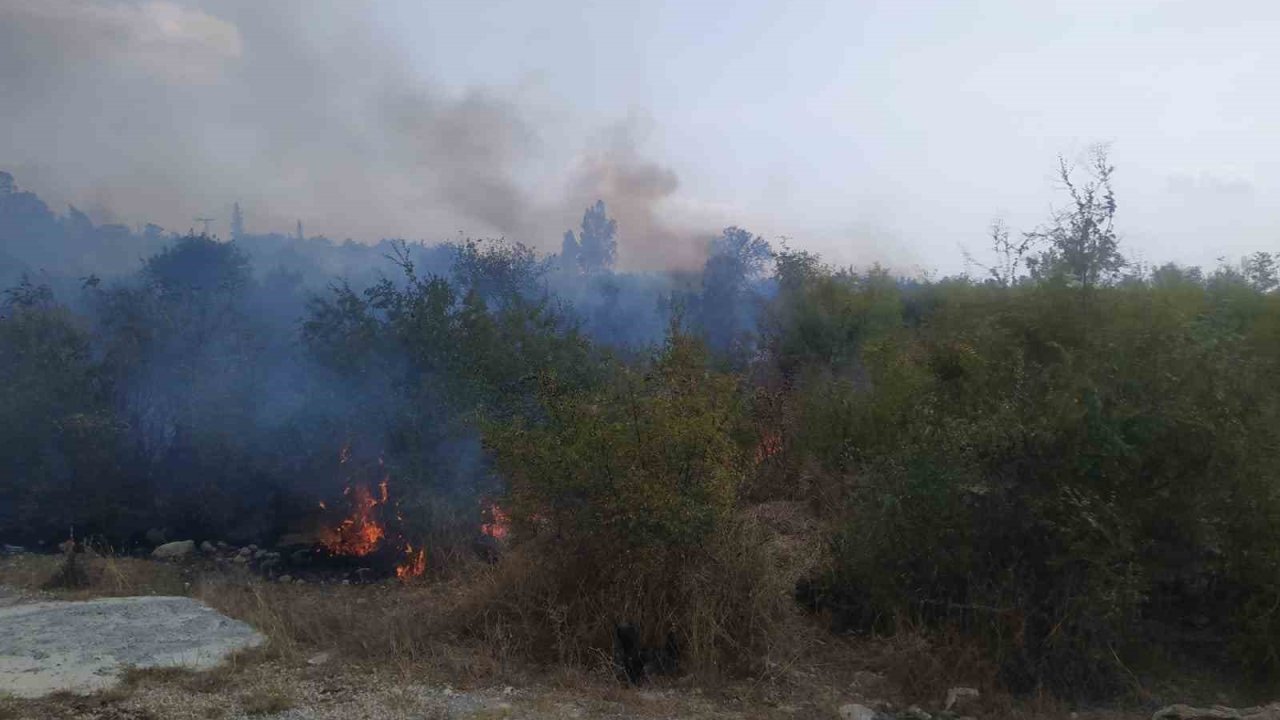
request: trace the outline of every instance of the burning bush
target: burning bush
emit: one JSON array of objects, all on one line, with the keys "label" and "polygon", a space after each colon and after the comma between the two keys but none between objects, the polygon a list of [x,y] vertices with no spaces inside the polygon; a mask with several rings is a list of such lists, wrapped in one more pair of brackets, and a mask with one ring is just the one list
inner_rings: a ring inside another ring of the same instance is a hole
[{"label": "burning bush", "polygon": [[760,657],[786,607],[785,591],[769,580],[770,566],[749,528],[735,521],[733,513],[747,458],[730,433],[737,419],[738,393],[732,377],[708,371],[704,349],[695,342],[676,333],[651,368],[618,368],[612,381],[597,393],[565,392],[546,379],[540,396],[545,414],[539,420],[490,425],[486,439],[511,487],[509,509],[515,549],[499,603],[531,643],[530,649],[555,650],[561,660],[580,661],[609,646],[615,625],[637,624],[645,644],[658,646],[673,632],[687,664],[709,670],[737,658]]}]

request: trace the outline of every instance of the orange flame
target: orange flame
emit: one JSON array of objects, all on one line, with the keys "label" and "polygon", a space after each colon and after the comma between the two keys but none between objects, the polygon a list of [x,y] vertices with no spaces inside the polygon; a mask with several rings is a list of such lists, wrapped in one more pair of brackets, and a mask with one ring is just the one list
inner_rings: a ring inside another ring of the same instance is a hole
[{"label": "orange flame", "polygon": [[348,486],[343,493],[352,499],[352,510],[350,515],[333,528],[326,528],[322,531],[321,544],[333,554],[360,557],[368,555],[376,550],[386,535],[385,528],[378,522],[375,509],[387,501],[386,481],[381,484],[381,498],[374,498],[366,485]]},{"label": "orange flame", "polygon": [[411,544],[406,543],[405,556],[406,554],[406,561],[395,568],[395,572],[398,579],[406,580],[420,576],[424,574],[426,567],[426,560],[425,549],[421,548],[415,551]]},{"label": "orange flame", "polygon": [[480,527],[482,533],[496,540],[504,540],[507,536],[509,532],[510,520],[509,514],[496,503],[491,503],[488,508],[488,513],[491,519],[490,522],[482,523]]}]

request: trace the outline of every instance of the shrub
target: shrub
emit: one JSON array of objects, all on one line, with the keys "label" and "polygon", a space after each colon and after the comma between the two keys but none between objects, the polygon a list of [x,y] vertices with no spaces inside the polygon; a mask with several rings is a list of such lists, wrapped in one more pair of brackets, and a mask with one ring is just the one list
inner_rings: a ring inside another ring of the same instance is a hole
[{"label": "shrub", "polygon": [[733,377],[708,370],[705,349],[694,340],[674,332],[663,352],[646,368],[615,367],[612,379],[597,391],[567,391],[547,376],[542,379],[540,413],[488,426],[485,438],[509,484],[509,505],[517,546],[496,600],[497,614],[528,639],[525,647],[537,654],[582,663],[609,648],[616,624],[637,624],[644,644],[658,646],[673,632],[685,663],[703,672],[758,659],[771,643],[789,602],[759,528],[735,516],[735,504],[744,473],[743,454],[731,435],[738,416],[739,397]]}]

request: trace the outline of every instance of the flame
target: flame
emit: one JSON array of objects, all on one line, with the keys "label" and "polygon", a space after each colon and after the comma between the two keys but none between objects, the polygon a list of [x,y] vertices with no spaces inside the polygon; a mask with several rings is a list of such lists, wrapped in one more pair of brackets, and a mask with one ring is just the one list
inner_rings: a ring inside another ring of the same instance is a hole
[{"label": "flame", "polygon": [[[383,459],[378,458],[378,467],[382,477],[374,491],[367,483],[349,483],[342,492],[351,508],[347,516],[336,524],[321,531],[321,545],[334,556],[364,557],[376,552],[384,545],[401,548],[404,560],[395,567],[396,578],[405,580],[423,575],[426,569],[426,548],[416,548],[398,533],[392,536],[381,520],[390,511],[398,521],[403,521],[403,516],[391,500],[389,488],[390,478]],[[339,451],[339,465],[346,465],[351,459],[350,445],[346,445]],[[319,506],[323,511],[327,509],[326,503],[320,501]]]},{"label": "flame", "polygon": [[488,514],[490,518],[490,522],[482,523],[480,527],[482,533],[496,540],[504,540],[507,536],[509,532],[510,520],[509,514],[496,503],[490,503],[488,510]]},{"label": "flame", "polygon": [[415,550],[411,544],[406,543],[405,553],[406,557],[405,562],[398,565],[395,569],[396,577],[402,580],[406,580],[420,576],[424,574],[426,567],[426,560],[425,549],[421,548]]},{"label": "flame", "polygon": [[376,550],[386,536],[386,530],[376,517],[376,508],[387,502],[387,489],[385,479],[381,484],[381,498],[374,498],[367,486],[360,484],[349,486],[344,490],[344,494],[352,499],[352,510],[350,515],[333,528],[327,528],[322,531],[321,544],[333,554],[360,557],[368,555]]},{"label": "flame", "polygon": [[782,436],[780,431],[773,430],[771,431],[766,431],[761,437],[755,453],[755,461],[757,465],[760,464],[778,454],[782,449]]}]

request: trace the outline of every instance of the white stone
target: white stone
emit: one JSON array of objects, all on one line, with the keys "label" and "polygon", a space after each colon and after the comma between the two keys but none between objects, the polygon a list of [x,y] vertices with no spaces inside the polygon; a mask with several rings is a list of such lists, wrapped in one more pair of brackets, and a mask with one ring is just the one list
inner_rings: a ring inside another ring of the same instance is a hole
[{"label": "white stone", "polygon": [[949,711],[961,700],[977,699],[980,695],[978,690],[970,687],[952,687],[947,693],[944,710]]},{"label": "white stone", "polygon": [[840,706],[838,713],[841,720],[877,720],[878,714],[870,708],[856,703],[851,703]]},{"label": "white stone", "polygon": [[18,697],[35,698],[61,691],[84,694],[108,689],[117,685],[125,668],[179,667],[202,671],[215,667],[234,651],[261,645],[266,639],[245,623],[227,617],[189,597],[121,597],[79,602],[41,602],[0,608],[0,690]]},{"label": "white stone", "polygon": [[166,543],[157,547],[153,550],[152,557],[159,559],[178,559],[186,557],[192,554],[195,550],[195,543],[191,540],[185,540]]}]

